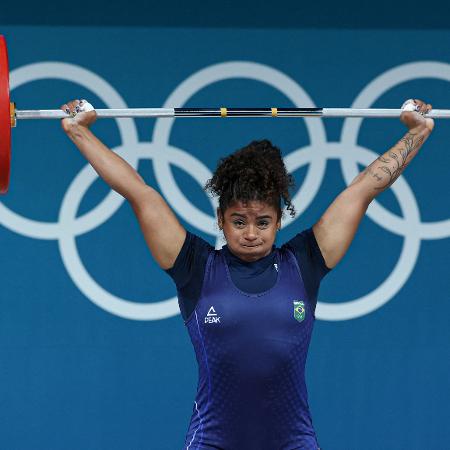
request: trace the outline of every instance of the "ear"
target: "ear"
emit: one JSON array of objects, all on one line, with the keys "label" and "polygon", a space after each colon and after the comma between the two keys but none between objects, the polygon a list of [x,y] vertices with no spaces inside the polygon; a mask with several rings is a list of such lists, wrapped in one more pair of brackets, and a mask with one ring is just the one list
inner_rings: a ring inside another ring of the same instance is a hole
[{"label": "ear", "polygon": [[280,231],[281,229],[281,218],[277,223],[277,231]]},{"label": "ear", "polygon": [[219,207],[218,207],[216,211],[217,213],[217,217],[219,229],[222,230],[223,228],[223,216]]}]

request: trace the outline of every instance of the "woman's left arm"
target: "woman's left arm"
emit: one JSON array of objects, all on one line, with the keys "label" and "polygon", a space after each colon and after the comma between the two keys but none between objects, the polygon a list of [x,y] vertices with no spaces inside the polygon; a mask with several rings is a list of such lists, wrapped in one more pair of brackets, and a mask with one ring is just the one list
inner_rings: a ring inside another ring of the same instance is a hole
[{"label": "woman's left arm", "polygon": [[411,161],[415,157],[433,129],[434,123],[432,119],[426,118],[422,115],[431,110],[431,106],[418,100],[405,102],[400,119],[407,126],[408,131],[402,139],[392,148],[373,162],[353,180],[351,184],[336,198],[313,228],[314,234],[328,268],[333,268],[342,259],[349,247],[355,235],[360,222],[364,215],[371,201],[379,194],[392,185]]}]

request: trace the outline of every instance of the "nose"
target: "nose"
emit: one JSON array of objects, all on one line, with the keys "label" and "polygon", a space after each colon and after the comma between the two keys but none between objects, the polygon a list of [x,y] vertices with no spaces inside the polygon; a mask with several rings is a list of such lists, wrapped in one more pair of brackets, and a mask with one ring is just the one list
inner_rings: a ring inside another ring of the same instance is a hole
[{"label": "nose", "polygon": [[257,239],[257,227],[253,225],[249,225],[247,228],[245,233],[244,236],[248,241],[253,241]]}]

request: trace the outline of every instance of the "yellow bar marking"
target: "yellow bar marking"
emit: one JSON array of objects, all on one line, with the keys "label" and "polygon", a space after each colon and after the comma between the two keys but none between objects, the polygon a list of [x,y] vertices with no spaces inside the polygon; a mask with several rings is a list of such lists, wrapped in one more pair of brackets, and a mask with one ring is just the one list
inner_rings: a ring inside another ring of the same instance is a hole
[{"label": "yellow bar marking", "polygon": [[10,102],[10,126],[12,127],[16,127],[16,107],[14,102]]},{"label": "yellow bar marking", "polygon": [[221,116],[222,117],[227,117],[227,108],[222,107],[220,108]]},{"label": "yellow bar marking", "polygon": [[272,117],[277,117],[278,112],[277,109],[278,108],[271,108],[272,113]]}]

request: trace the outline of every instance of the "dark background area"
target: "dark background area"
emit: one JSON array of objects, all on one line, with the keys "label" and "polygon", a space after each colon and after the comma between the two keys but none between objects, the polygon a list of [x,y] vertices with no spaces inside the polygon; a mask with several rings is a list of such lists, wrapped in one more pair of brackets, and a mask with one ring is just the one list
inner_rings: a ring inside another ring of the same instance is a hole
[{"label": "dark background area", "polygon": [[447,1],[427,2],[415,0],[409,2],[381,1],[366,2],[362,1],[291,1],[265,2],[253,0],[209,2],[200,0],[160,2],[141,0],[118,2],[103,0],[92,2],[51,1],[44,2],[2,2],[0,10],[0,24],[7,25],[122,26],[208,27],[320,28],[383,29],[396,28],[421,30],[422,29],[447,29],[450,25],[450,7]]}]

